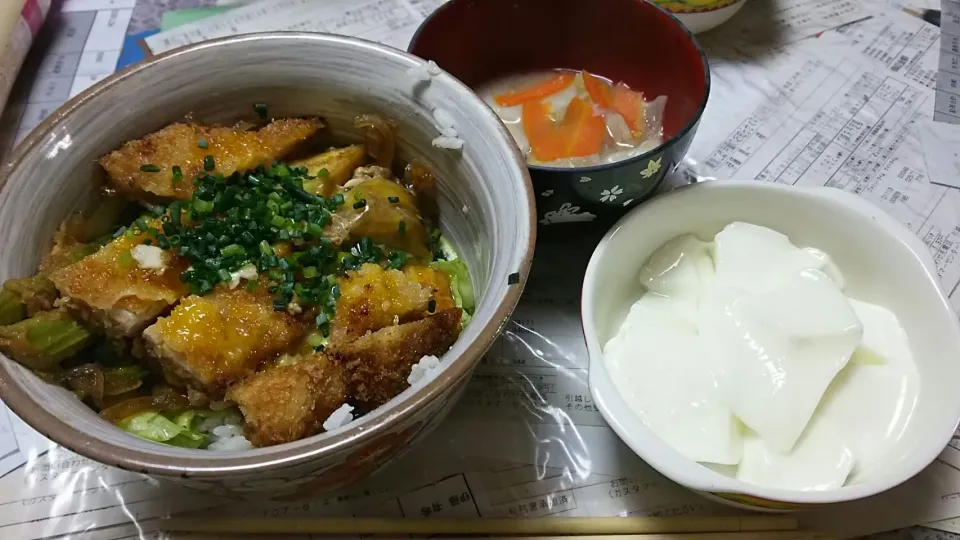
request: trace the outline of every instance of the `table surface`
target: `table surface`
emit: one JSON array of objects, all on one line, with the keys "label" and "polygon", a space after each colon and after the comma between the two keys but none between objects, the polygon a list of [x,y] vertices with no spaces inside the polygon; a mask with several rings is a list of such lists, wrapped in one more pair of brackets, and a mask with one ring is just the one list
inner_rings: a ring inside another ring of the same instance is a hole
[{"label": "table surface", "polygon": [[[579,325],[579,288],[598,231],[585,228],[543,235],[525,296],[502,337],[484,360],[450,419],[396,466],[346,492],[297,504],[229,504],[89,461],[57,447],[26,426],[0,404],[0,538],[44,538],[67,534],[80,539],[149,537],[137,523],[176,512],[201,512],[205,515],[512,516],[688,515],[732,512],[683,490],[651,470],[616,439],[593,404],[586,386],[586,356]],[[711,63],[713,86],[709,106],[687,161],[668,181],[669,186],[714,178],[749,178],[801,185],[828,185],[857,193],[893,214],[926,242],[937,261],[954,306],[960,305],[960,205],[960,128],[932,120],[935,112],[949,112],[949,97],[935,91],[939,79],[944,90],[939,29],[903,12],[902,6],[878,0],[797,0],[792,7],[776,0],[753,0],[726,28],[700,37]],[[66,100],[153,50],[237,30],[298,28],[361,35],[402,47],[421,19],[444,0],[286,0],[274,3],[270,17],[243,17],[244,1],[184,0],[65,0],[50,16],[22,70],[0,129],[0,149],[11,147]],[[960,538],[960,523],[940,522],[937,529],[909,525],[960,517],[960,446],[956,440],[925,473],[881,498],[812,515],[810,524],[848,535],[899,528],[882,538]]]}]

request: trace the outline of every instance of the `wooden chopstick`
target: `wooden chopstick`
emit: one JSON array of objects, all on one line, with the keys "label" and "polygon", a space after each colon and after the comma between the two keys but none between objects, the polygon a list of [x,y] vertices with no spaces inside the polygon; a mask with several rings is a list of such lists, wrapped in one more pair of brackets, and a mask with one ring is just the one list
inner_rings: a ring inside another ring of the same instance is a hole
[{"label": "wooden chopstick", "polygon": [[[417,518],[235,518],[218,519],[202,518],[172,518],[159,520],[159,529],[166,531],[241,534],[298,534],[449,535],[463,536],[474,535],[531,536],[570,535],[584,536],[719,533],[737,533],[736,538],[745,538],[743,532],[790,532],[797,535],[798,522],[796,518],[787,516],[727,516],[721,517],[686,517],[542,518],[521,519],[481,518],[452,519],[446,518],[421,519]],[[810,533],[802,533],[804,538],[811,538]]]}]

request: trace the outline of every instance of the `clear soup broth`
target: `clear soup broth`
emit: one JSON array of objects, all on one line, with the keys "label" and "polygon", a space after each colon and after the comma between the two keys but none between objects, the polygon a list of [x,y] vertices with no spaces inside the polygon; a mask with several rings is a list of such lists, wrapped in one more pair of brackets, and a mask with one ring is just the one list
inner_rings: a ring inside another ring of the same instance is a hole
[{"label": "clear soup broth", "polygon": [[616,82],[587,72],[558,69],[513,75],[496,80],[479,88],[478,93],[494,110],[505,124],[524,153],[529,164],[560,168],[602,165],[624,160],[656,148],[663,140],[662,118],[667,96],[660,96],[648,101],[644,95],[621,82]]}]

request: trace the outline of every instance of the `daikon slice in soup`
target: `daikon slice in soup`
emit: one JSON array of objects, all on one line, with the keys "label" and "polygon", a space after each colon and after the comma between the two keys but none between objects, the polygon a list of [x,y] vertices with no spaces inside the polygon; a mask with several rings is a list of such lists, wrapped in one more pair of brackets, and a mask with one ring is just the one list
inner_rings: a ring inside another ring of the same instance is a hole
[{"label": "daikon slice in soup", "polygon": [[588,72],[559,69],[513,75],[495,80],[478,89],[478,93],[494,110],[505,124],[526,156],[529,164],[560,168],[602,165],[624,160],[656,148],[663,140],[662,118],[667,96],[659,96],[651,100],[622,82],[615,82]]}]

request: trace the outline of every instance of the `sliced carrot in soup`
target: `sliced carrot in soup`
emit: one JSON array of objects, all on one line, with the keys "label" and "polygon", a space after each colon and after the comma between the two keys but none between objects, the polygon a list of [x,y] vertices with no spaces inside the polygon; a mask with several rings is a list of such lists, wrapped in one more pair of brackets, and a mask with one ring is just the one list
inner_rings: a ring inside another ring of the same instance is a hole
[{"label": "sliced carrot in soup", "polygon": [[581,74],[584,86],[593,102],[602,107],[606,108],[610,108],[613,102],[611,85],[606,81],[593,75],[586,71],[581,71]]},{"label": "sliced carrot in soup", "polygon": [[601,151],[606,133],[606,128],[603,118],[595,114],[592,105],[578,97],[571,99],[560,127],[561,137],[564,141],[564,157],[579,157],[593,155]]},{"label": "sliced carrot in soup", "polygon": [[622,116],[633,134],[637,138],[643,138],[645,127],[645,106],[642,93],[633,91],[629,87],[622,83],[618,83],[612,90],[612,107],[616,112]]},{"label": "sliced carrot in soup", "polygon": [[555,124],[550,114],[551,110],[548,104],[538,101],[529,101],[523,104],[521,121],[533,154],[538,161],[552,161],[563,157],[565,145],[559,129]]},{"label": "sliced carrot in soup", "polygon": [[505,107],[520,105],[530,101],[538,100],[549,96],[559,92],[565,89],[573,83],[575,79],[575,74],[568,72],[560,72],[532,86],[498,95],[495,99],[498,105]]}]

